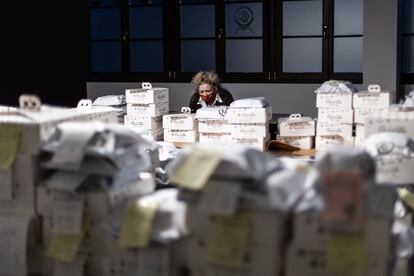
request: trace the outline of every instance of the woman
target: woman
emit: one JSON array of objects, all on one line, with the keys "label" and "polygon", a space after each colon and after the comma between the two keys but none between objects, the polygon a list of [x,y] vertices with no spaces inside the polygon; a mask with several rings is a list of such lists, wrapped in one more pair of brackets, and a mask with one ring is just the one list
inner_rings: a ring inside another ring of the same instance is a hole
[{"label": "woman", "polygon": [[192,112],[196,112],[196,110],[203,107],[218,106],[228,106],[234,101],[233,97],[230,92],[223,88],[220,83],[217,74],[213,72],[198,72],[193,78],[191,83],[193,84],[194,88],[194,92],[191,96],[189,106]]}]

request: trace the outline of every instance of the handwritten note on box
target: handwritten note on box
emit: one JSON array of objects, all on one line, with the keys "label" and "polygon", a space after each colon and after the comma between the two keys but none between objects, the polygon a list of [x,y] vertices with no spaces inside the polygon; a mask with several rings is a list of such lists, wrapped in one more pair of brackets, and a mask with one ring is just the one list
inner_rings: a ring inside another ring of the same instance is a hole
[{"label": "handwritten note on box", "polygon": [[384,108],[389,106],[394,103],[395,103],[395,92],[387,91],[374,90],[370,91],[370,86],[368,91],[363,91],[353,94],[353,108]]},{"label": "handwritten note on box", "polygon": [[352,137],[353,135],[353,125],[351,124],[346,124],[331,122],[324,122],[318,121],[317,126],[317,135],[322,136],[328,136],[335,135],[345,137]]},{"label": "handwritten note on box", "polygon": [[263,108],[228,108],[225,116],[226,120],[230,123],[249,123],[247,124],[254,123],[267,123],[272,117],[272,109],[269,105],[269,107]]},{"label": "handwritten note on box", "polygon": [[195,114],[188,113],[184,113],[178,114],[168,114],[163,116],[163,128],[169,129],[180,130],[196,130],[197,128],[197,123],[195,119]]},{"label": "handwritten note on box", "polygon": [[376,174],[376,181],[381,184],[414,184],[414,159],[396,158],[382,158],[376,160],[377,173]]},{"label": "handwritten note on box", "polygon": [[127,112],[128,116],[129,114],[137,116],[152,116],[154,117],[163,115],[168,113],[169,111],[169,105],[168,101],[163,103],[149,104],[127,104]]},{"label": "handwritten note on box", "polygon": [[277,136],[277,141],[280,141],[289,145],[291,145],[297,147],[301,149],[312,149],[314,145],[314,137],[312,136],[305,137],[297,136]]},{"label": "handwritten note on box", "polygon": [[376,133],[387,132],[392,132],[403,133],[407,134],[410,138],[414,139],[414,108],[403,108],[391,106],[391,107],[381,110],[372,114],[368,115],[365,120],[365,131],[366,137]]},{"label": "handwritten note on box", "polygon": [[353,109],[330,108],[319,108],[318,111],[318,121],[331,122],[335,122],[351,124],[355,121],[354,120]]},{"label": "handwritten note on box", "polygon": [[338,147],[353,147],[354,145],[354,137],[350,137],[330,136],[316,136],[315,148],[318,150],[327,150]]},{"label": "handwritten note on box", "polygon": [[164,141],[171,142],[181,142],[194,143],[198,141],[198,132],[194,130],[182,130],[164,129]]},{"label": "handwritten note on box", "polygon": [[352,107],[352,93],[318,93],[317,96],[316,103],[316,107],[319,108],[332,108],[351,109]]},{"label": "handwritten note on box", "polygon": [[199,135],[199,141],[200,143],[209,144],[216,144],[223,145],[230,144],[231,142],[231,137],[232,139],[231,133],[204,133],[200,132]]},{"label": "handwritten note on box", "polygon": [[268,136],[269,133],[269,129],[268,124],[232,124],[231,127],[231,134],[233,137],[246,138],[264,137]]},{"label": "handwritten note on box", "polygon": [[66,198],[66,199],[55,200],[53,204],[53,233],[74,234],[79,234],[81,231],[83,215],[83,200],[74,198],[70,199]]},{"label": "handwritten note on box", "polygon": [[137,116],[129,114],[125,116],[124,124],[127,126],[136,127],[146,129],[157,129],[162,128],[162,116],[153,117]]},{"label": "handwritten note on box", "polygon": [[169,93],[168,88],[155,88],[147,89],[140,88],[136,89],[127,89],[125,90],[126,100],[127,103],[140,104],[165,103],[164,102],[169,102]]},{"label": "handwritten note on box", "polygon": [[198,129],[200,133],[231,133],[232,129],[232,125],[228,124],[228,122],[224,120],[198,120]]}]

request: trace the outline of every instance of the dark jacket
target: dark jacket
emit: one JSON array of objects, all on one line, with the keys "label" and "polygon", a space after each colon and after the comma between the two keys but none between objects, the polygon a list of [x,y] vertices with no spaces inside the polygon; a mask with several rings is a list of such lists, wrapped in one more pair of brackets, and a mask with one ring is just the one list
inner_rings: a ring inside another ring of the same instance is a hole
[{"label": "dark jacket", "polygon": [[[218,93],[221,99],[222,99],[222,103],[218,102],[216,102],[215,106],[229,106],[234,100],[234,98],[233,97],[229,91],[223,88],[222,88],[218,90]],[[198,93],[194,93],[191,97],[190,99],[189,106],[192,112],[196,112],[198,109],[202,107],[202,105],[198,103],[200,99],[199,95]]]}]

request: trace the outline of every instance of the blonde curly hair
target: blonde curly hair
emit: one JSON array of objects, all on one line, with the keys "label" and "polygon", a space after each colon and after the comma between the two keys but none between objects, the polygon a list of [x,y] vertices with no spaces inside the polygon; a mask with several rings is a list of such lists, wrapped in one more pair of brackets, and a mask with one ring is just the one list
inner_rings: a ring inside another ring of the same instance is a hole
[{"label": "blonde curly hair", "polygon": [[199,71],[193,78],[191,82],[193,86],[194,93],[198,93],[198,87],[203,83],[209,84],[213,87],[215,91],[220,91],[221,87],[220,81],[218,76],[215,72],[211,71],[205,72],[207,71]]}]

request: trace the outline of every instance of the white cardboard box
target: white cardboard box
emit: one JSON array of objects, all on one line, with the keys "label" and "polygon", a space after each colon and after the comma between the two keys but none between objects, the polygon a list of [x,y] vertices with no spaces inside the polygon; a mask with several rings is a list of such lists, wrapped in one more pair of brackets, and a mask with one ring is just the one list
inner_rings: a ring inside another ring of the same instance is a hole
[{"label": "white cardboard box", "polygon": [[163,115],[168,113],[169,111],[169,102],[161,102],[163,103],[149,104],[127,104],[127,115],[143,116],[154,117]]},{"label": "white cardboard box", "polygon": [[299,136],[277,136],[277,141],[280,141],[289,145],[297,147],[301,149],[312,149],[314,146],[314,136],[303,137]]},{"label": "white cardboard box", "polygon": [[366,117],[365,124],[365,132],[366,138],[375,133],[388,132],[394,132],[403,133],[407,134],[410,138],[414,139],[414,108],[403,108],[396,106],[392,106],[381,110]]},{"label": "white cardboard box", "polygon": [[317,132],[316,132],[318,136],[331,136],[335,135],[345,137],[352,137],[353,135],[353,125],[351,124],[345,124],[333,122],[324,122],[318,121],[317,124]]},{"label": "white cardboard box", "polygon": [[197,130],[197,122],[195,119],[195,114],[193,113],[178,113],[176,114],[168,114],[163,116],[163,125],[164,129],[185,130]]},{"label": "white cardboard box", "polygon": [[279,135],[282,136],[314,136],[315,134],[315,121],[312,119],[308,117],[304,117],[304,118],[293,119],[289,118],[280,118],[278,121],[278,125]]},{"label": "white cardboard box", "polygon": [[377,112],[381,110],[382,109],[374,108],[357,108],[359,109],[354,109],[354,115],[355,123],[358,124],[364,124],[366,117],[370,116],[372,114]]},{"label": "white cardboard box", "polygon": [[125,115],[125,117],[124,124],[127,126],[136,127],[144,129],[158,129],[162,128],[162,116],[152,117],[146,117],[136,116],[128,114],[129,115]]},{"label": "white cardboard box", "polygon": [[41,106],[41,110],[37,112],[26,111],[19,109],[13,112],[2,112],[0,115],[0,124],[11,125],[16,125],[21,127],[20,144],[17,152],[24,153],[37,154],[44,141],[46,141],[54,132],[56,125],[65,121],[79,121],[98,120],[112,122],[117,122],[115,109],[102,107],[84,110],[80,110],[75,108],[62,108],[47,106]]},{"label": "white cardboard box", "polygon": [[352,93],[318,93],[316,97],[316,107],[319,108],[332,108],[347,109],[351,109],[352,107]]},{"label": "white cardboard box", "polygon": [[229,107],[227,110],[226,117],[225,115],[226,120],[230,123],[239,123],[243,124],[258,123],[267,123],[272,117],[272,108],[269,106],[265,108],[233,108]]},{"label": "white cardboard box", "polygon": [[[0,215],[12,215],[17,216],[21,215],[28,216],[35,216],[37,212],[35,185],[37,185],[38,173],[38,165],[35,157],[27,154],[17,154],[13,164],[10,169],[11,171],[11,178],[12,198],[9,200],[0,200]],[[4,180],[3,178],[0,183]]]},{"label": "white cardboard box", "polygon": [[232,129],[231,125],[228,124],[227,121],[223,120],[198,120],[198,128],[199,132],[206,133],[231,133]]},{"label": "white cardboard box", "polygon": [[414,184],[414,159],[396,158],[382,158],[376,160],[376,182],[383,184]]},{"label": "white cardboard box", "polygon": [[384,108],[389,106],[395,103],[395,92],[391,91],[381,91],[381,88],[377,85],[369,85],[367,91],[363,91],[353,94],[353,108]]},{"label": "white cardboard box", "polygon": [[232,143],[235,144],[251,147],[255,148],[262,151],[266,150],[269,142],[270,141],[270,137],[269,136],[267,137],[260,137],[248,138],[232,137]]},{"label": "white cardboard box", "polygon": [[168,129],[164,129],[164,141],[171,142],[179,142],[190,143],[194,143],[198,141],[198,132],[195,130],[184,130]]},{"label": "white cardboard box", "polygon": [[231,133],[208,133],[200,132],[199,135],[199,143],[212,144],[226,145],[232,143],[231,136],[232,138]]},{"label": "white cardboard box", "polygon": [[231,133],[233,137],[246,138],[265,137],[269,135],[269,128],[268,124],[232,124],[231,126],[230,124],[231,132]]},{"label": "white cardboard box", "polygon": [[153,88],[149,89],[139,88],[137,89],[127,89],[125,90],[126,100],[127,103],[135,104],[139,104],[164,103],[169,101],[169,92],[168,88]]},{"label": "white cardboard box", "polygon": [[318,150],[326,150],[331,149],[337,147],[353,147],[354,145],[354,137],[350,137],[332,136],[316,136],[315,149]]},{"label": "white cardboard box", "polygon": [[352,124],[354,122],[354,118],[353,109],[330,108],[329,108],[319,108],[318,111],[318,121],[333,122]]}]

